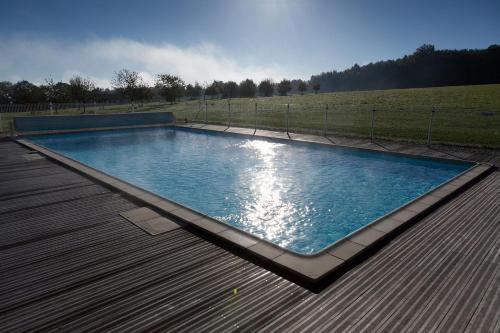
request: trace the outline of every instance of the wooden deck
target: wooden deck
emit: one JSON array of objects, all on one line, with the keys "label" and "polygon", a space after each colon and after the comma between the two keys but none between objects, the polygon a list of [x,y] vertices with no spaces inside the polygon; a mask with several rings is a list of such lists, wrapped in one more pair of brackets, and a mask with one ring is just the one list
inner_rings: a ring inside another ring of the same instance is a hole
[{"label": "wooden deck", "polygon": [[197,331],[330,332],[442,331],[451,332],[500,332],[500,172],[495,172],[408,230],[378,252],[345,274],[320,293],[315,294],[231,253],[185,229],[178,229],[156,236],[150,236],[118,214],[138,206],[134,202],[44,158],[40,159],[14,142],[0,142],[0,332],[59,330],[64,331],[152,331],[193,332]]}]

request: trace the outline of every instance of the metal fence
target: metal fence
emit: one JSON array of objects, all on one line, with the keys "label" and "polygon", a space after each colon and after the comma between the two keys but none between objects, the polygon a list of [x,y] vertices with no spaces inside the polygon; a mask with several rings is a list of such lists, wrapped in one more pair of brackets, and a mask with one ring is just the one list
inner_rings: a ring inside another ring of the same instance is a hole
[{"label": "metal fence", "polygon": [[24,104],[0,104],[0,113],[23,113],[46,112],[50,112],[57,113],[62,110],[75,109],[81,110],[86,109],[104,109],[107,107],[118,105],[130,105],[130,103],[118,102],[111,102],[99,103],[95,102],[87,103],[46,103]]},{"label": "metal fence", "polygon": [[93,102],[89,103],[48,103],[26,104],[0,104],[0,134],[4,135],[9,132],[13,117],[20,116],[43,115],[72,114],[78,114],[87,113],[94,114],[120,112],[149,111],[156,110],[165,106],[166,102],[159,102],[137,103],[134,104],[122,102],[108,102],[102,103]]},{"label": "metal fence", "polygon": [[404,109],[378,108],[374,106],[367,105],[363,108],[339,108],[331,104],[315,105],[285,104],[230,101],[226,100],[218,101],[211,100],[177,106],[174,112],[178,120],[220,125],[249,127],[257,129],[274,129],[288,132],[307,133],[329,136],[337,135],[368,138],[372,140],[381,139],[393,139],[430,144],[437,143],[456,144],[470,146],[478,146],[500,148],[500,114],[494,112],[460,111],[435,108],[421,108],[415,107]]},{"label": "metal fence", "polygon": [[[166,110],[174,112],[178,121],[184,121],[231,126],[236,126],[301,133],[309,133],[328,136],[350,136],[377,139],[392,139],[431,144],[440,143],[500,148],[500,112],[489,110],[484,112],[465,108],[459,110],[436,107],[434,108],[413,106],[405,108],[389,106],[379,107],[375,105],[293,104],[277,103],[264,100],[226,100],[186,101],[174,104],[159,102],[135,105],[120,103],[92,103],[85,106],[85,113],[98,113]],[[10,120],[17,115],[48,114],[83,114],[83,105],[78,103],[52,104],[47,103],[30,105],[0,105],[0,132],[8,133]]]}]

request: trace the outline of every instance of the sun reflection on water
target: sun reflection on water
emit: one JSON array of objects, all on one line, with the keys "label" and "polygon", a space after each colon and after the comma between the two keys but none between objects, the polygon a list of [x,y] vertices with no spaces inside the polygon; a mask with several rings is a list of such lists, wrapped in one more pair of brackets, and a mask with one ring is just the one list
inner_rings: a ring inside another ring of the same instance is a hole
[{"label": "sun reflection on water", "polygon": [[[244,225],[257,231],[263,238],[268,239],[280,240],[282,246],[285,246],[290,240],[290,236],[295,233],[295,229],[290,222],[294,215],[297,214],[297,209],[294,203],[287,200],[287,193],[290,189],[291,184],[283,174],[287,170],[278,170],[275,164],[276,155],[282,144],[258,140],[248,140],[239,147],[248,150],[248,154],[253,155],[259,162],[249,170],[250,174],[249,191],[248,196],[244,202],[244,210],[239,218],[239,222]],[[247,172],[243,177],[249,177]]]}]

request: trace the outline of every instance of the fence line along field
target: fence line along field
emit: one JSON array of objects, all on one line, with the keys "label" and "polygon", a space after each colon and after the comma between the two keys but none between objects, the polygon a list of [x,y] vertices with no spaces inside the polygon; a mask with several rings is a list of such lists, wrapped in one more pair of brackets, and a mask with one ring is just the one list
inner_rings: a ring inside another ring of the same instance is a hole
[{"label": "fence line along field", "polygon": [[[241,126],[266,128],[285,129],[288,109],[288,126],[290,131],[323,134],[324,132],[332,134],[366,137],[370,135],[372,110],[375,110],[375,137],[420,142],[426,142],[431,111],[435,110],[432,135],[433,142],[494,148],[500,148],[500,85],[478,85],[447,87],[328,93],[250,98],[197,100],[179,102],[174,104],[145,104],[140,107],[136,107],[134,111],[145,111],[158,110],[173,111],[179,121],[205,122]],[[87,112],[118,112],[131,111],[130,105],[116,105],[103,108],[87,108]],[[6,122],[16,115],[3,112],[2,117],[4,132],[6,128]],[[59,110],[59,113],[81,113],[82,110]]]},{"label": "fence line along field", "polygon": [[[84,108],[83,104],[73,103],[54,104],[51,112],[49,103],[30,105],[18,105],[18,107],[6,105],[0,105],[0,133],[5,133],[9,131],[9,124],[14,117],[42,115],[64,115],[81,114],[85,113],[90,114],[115,113],[128,112],[137,112],[156,111],[161,110],[167,104],[164,102],[150,102],[146,103],[136,103],[132,109],[132,104],[126,103],[117,103],[113,104],[107,103],[98,104],[90,103],[86,104]],[[11,112],[7,111],[13,109],[17,111]]]},{"label": "fence line along field", "polygon": [[[174,111],[178,119],[203,122],[206,107],[208,122],[227,124],[231,115],[230,123],[234,125],[255,126],[255,103],[257,103],[257,126],[282,129],[286,128],[286,118],[287,104],[290,104],[289,119],[289,131],[323,133],[325,118],[327,118],[327,133],[360,136],[370,136],[371,112],[375,108],[375,136],[381,138],[389,138],[419,142],[426,141],[430,115],[432,110],[436,110],[433,123],[433,141],[443,143],[496,148],[500,147],[500,85],[478,85],[447,87],[328,93],[286,96],[260,97],[253,99],[242,98],[229,100],[208,100],[207,102],[193,101],[178,103],[167,108]],[[327,116],[324,111],[328,105]]]}]

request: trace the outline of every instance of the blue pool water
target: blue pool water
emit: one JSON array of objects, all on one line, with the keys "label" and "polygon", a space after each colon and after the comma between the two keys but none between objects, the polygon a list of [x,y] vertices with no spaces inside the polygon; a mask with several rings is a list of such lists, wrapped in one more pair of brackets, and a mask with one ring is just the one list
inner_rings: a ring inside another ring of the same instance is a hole
[{"label": "blue pool water", "polygon": [[137,129],[30,136],[32,141],[117,177],[144,188],[293,251],[306,254],[316,252],[453,177],[471,166],[467,163],[409,157],[398,155],[304,143],[190,129],[168,127],[162,128]]}]

